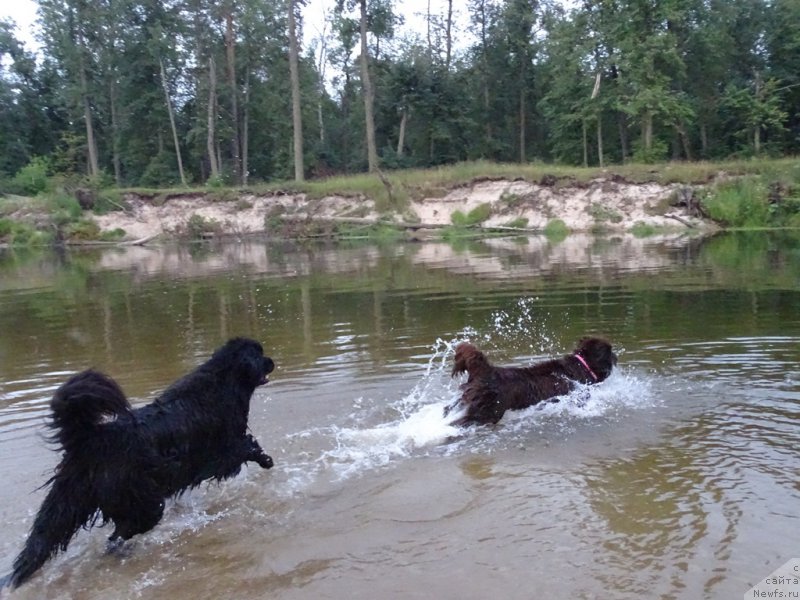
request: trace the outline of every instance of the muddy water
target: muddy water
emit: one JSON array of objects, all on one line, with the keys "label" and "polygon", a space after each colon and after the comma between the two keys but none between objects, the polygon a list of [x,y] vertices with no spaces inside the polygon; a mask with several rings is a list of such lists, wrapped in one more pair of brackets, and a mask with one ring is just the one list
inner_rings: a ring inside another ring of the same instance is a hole
[{"label": "muddy water", "polygon": [[[114,556],[104,554],[105,528],[80,533],[64,552],[10,598],[335,598],[739,598],[754,584],[800,552],[800,240],[794,235],[738,234],[705,240],[571,237],[555,244],[543,239],[495,240],[480,243],[377,246],[293,247],[254,243],[186,248],[135,248],[50,254],[0,253],[0,503],[0,574],[5,574],[21,546],[57,457],[43,442],[48,398],[69,373],[92,365],[113,375],[136,403],[148,402],[164,386],[206,358],[223,339],[240,333],[261,339],[278,365],[271,382],[253,396],[251,429],[277,463],[270,473],[252,467],[223,485],[203,486],[170,503],[161,524]],[[441,417],[441,408],[458,394],[449,376],[454,342],[471,338],[501,362],[522,363],[566,352],[586,333],[607,334],[620,350],[620,369],[582,402],[569,398],[545,409],[508,413],[497,427],[455,431]]]}]

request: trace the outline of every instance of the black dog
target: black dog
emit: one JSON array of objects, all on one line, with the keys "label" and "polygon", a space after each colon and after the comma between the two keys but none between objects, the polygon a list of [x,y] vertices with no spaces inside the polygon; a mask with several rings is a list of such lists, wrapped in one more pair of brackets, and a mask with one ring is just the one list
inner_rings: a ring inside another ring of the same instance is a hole
[{"label": "black dog", "polygon": [[88,370],[73,376],[56,391],[51,402],[53,435],[51,441],[57,443],[63,454],[52,478],[46,483],[50,488],[38,512],[24,548],[14,561],[12,573],[5,578],[14,588],[25,582],[50,558],[60,550],[64,551],[79,528],[110,521],[115,525],[108,543],[119,544],[137,534],[149,531],[161,520],[167,498],[177,495],[210,479],[221,480],[236,476],[245,462],[252,461],[266,469],[273,467],[273,461],[247,431],[250,398],[257,386],[267,383],[267,375],[274,370],[274,361],[264,356],[261,343],[245,338],[234,338],[216,351],[208,361],[170,386],[151,404],[134,410],[120,388],[111,378],[96,371]]},{"label": "black dog", "polygon": [[519,410],[565,394],[575,387],[575,383],[590,384],[599,383],[607,378],[618,361],[610,343],[600,338],[588,337],[580,340],[573,354],[526,367],[497,367],[492,365],[483,353],[470,343],[462,343],[457,346],[452,377],[467,371],[469,380],[461,386],[463,394],[455,403],[445,408],[445,417],[454,409],[466,407],[466,414],[452,423],[457,426],[496,423],[501,419],[506,410]]}]

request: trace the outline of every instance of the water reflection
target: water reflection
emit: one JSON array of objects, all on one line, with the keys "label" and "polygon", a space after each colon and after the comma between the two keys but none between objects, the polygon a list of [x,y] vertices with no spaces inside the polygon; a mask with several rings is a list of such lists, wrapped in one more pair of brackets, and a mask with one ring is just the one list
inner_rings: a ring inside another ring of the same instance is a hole
[{"label": "water reflection", "polygon": [[[747,571],[747,565],[760,562],[776,552],[790,554],[796,550],[794,536],[778,537],[759,535],[764,520],[795,520],[800,469],[793,457],[800,441],[800,402],[788,403],[786,397],[754,404],[747,390],[739,397],[732,393],[727,401],[692,418],[691,423],[665,432],[668,442],[626,458],[603,461],[591,468],[586,477],[586,491],[594,512],[605,520],[604,551],[599,557],[596,576],[610,588],[633,594],[657,594],[673,597],[720,597],[716,589],[724,580],[728,589],[738,583],[746,591],[749,581],[740,574]],[[742,546],[742,531],[748,531],[747,544]],[[662,573],[670,574],[668,586]],[[693,588],[687,590],[687,581],[693,581]]]},{"label": "water reflection", "polygon": [[[479,591],[508,598],[570,594],[577,597],[737,597],[772,563],[796,552],[795,526],[800,497],[800,391],[800,245],[797,234],[732,234],[706,239],[572,236],[558,243],[536,238],[373,246],[247,244],[72,250],[62,255],[0,251],[0,457],[7,484],[0,492],[0,510],[9,530],[0,547],[8,565],[29,522],[22,522],[36,497],[29,494],[56,460],[39,438],[51,391],[73,371],[91,366],[110,372],[132,398],[143,402],[200,361],[227,336],[244,333],[262,339],[279,367],[254,403],[252,425],[280,465],[266,475],[243,475],[227,488],[198,491],[198,507],[179,507],[124,565],[102,557],[102,536],[78,543],[27,596],[100,598],[118,588],[145,596],[164,593],[185,597],[235,590],[242,597],[378,596],[404,589],[470,597]],[[622,373],[595,398],[605,410],[517,415],[493,429],[467,434],[444,444],[439,406],[456,387],[447,375],[446,349],[454,339],[474,338],[500,362],[521,362],[567,351],[580,336],[595,332],[609,335],[620,349]]]}]

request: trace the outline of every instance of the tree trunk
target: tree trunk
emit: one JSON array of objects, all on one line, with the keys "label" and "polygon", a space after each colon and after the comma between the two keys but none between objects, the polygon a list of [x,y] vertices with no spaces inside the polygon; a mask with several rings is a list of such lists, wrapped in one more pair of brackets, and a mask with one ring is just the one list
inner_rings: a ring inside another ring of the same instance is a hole
[{"label": "tree trunk", "polygon": [[486,148],[491,148],[493,135],[490,114],[490,108],[491,104],[490,99],[489,72],[487,46],[486,17],[485,2],[481,2],[480,8],[481,10],[481,42],[483,70],[483,96],[486,143]]},{"label": "tree trunk", "polygon": [[248,183],[249,171],[249,123],[250,75],[250,68],[246,68],[243,105],[242,141],[242,183],[245,187]]},{"label": "tree trunk", "polygon": [[404,150],[404,141],[407,122],[408,116],[408,111],[405,106],[402,110],[402,114],[399,132],[397,148],[397,156],[403,156]]},{"label": "tree trunk", "polygon": [[228,84],[231,102],[232,135],[231,146],[231,150],[233,161],[233,165],[234,177],[237,182],[241,182],[241,173],[240,150],[241,144],[239,134],[238,95],[238,91],[236,83],[235,62],[235,39],[233,21],[233,3],[229,2],[226,6],[226,28],[225,37]]},{"label": "tree trunk", "polygon": [[295,0],[290,0],[288,20],[289,26],[289,60],[292,96],[293,132],[293,145],[295,180],[299,182],[304,180],[303,147],[303,138],[301,104],[298,59],[298,44],[296,34],[295,9]]},{"label": "tree trunk", "polygon": [[119,148],[120,144],[119,133],[119,121],[117,103],[116,74],[112,71],[110,82],[109,99],[110,103],[111,121],[112,149],[112,161],[116,186],[121,186],[122,182],[121,164]]},{"label": "tree trunk", "polygon": [[584,168],[588,168],[588,153],[587,130],[587,126],[586,119],[583,119],[582,124],[582,137],[583,159],[583,164]]},{"label": "tree trunk", "polygon": [[179,173],[182,185],[186,187],[187,183],[183,167],[182,158],[177,130],[165,72],[163,60],[159,59],[162,84],[171,128]]},{"label": "tree trunk", "polygon": [[87,144],[88,158],[88,174],[92,177],[98,177],[100,173],[97,148],[96,143],[88,87],[84,57],[85,48],[84,48],[82,35],[79,34],[78,42],[79,44],[78,51],[80,55],[79,74],[84,115]]},{"label": "tree trunk", "polygon": [[708,133],[707,126],[704,122],[700,128],[701,146],[702,158],[708,158]]},{"label": "tree trunk", "polygon": [[320,49],[317,67],[317,71],[319,79],[318,89],[317,110],[317,115],[320,141],[324,146],[325,138],[325,130],[323,116],[323,101],[325,97],[325,81],[327,62],[326,58],[327,52],[327,38],[326,34],[327,26],[327,18],[320,37]]},{"label": "tree trunk", "polygon": [[653,114],[648,110],[646,110],[642,118],[642,135],[643,147],[646,153],[649,153],[652,148],[653,124]]},{"label": "tree trunk", "polygon": [[427,0],[427,17],[426,21],[427,27],[427,39],[428,59],[430,65],[432,62],[432,49],[433,49],[431,33],[431,0]]},{"label": "tree trunk", "polygon": [[[755,87],[755,97],[757,105],[761,104],[763,99],[762,88],[762,82],[760,73],[756,70],[754,71],[755,79],[754,83]],[[761,129],[760,124],[756,122],[753,129],[754,151],[757,156],[760,152],[761,142]]]},{"label": "tree trunk", "polygon": [[691,162],[693,159],[693,155],[691,147],[691,142],[687,133],[684,123],[682,121],[678,124],[677,128],[683,151],[685,159]]},{"label": "tree trunk", "polygon": [[520,82],[521,86],[519,97],[519,163],[526,163],[526,91],[524,85],[524,66],[521,73]]},{"label": "tree trunk", "polygon": [[448,8],[446,26],[446,55],[445,70],[449,71],[451,62],[452,44],[452,37],[451,33],[452,27],[452,22],[453,4],[452,0],[448,0]]},{"label": "tree trunk", "polygon": [[215,139],[216,103],[216,77],[215,62],[213,57],[209,57],[209,64],[208,84],[209,89],[208,96],[207,119],[207,150],[211,175],[212,178],[218,178],[220,174],[219,164],[217,160]]},{"label": "tree trunk", "polygon": [[366,0],[360,0],[360,23],[361,45],[361,69],[365,111],[368,166],[370,172],[375,172],[378,168],[378,158],[375,137],[375,130],[373,110],[374,94],[369,73],[369,67],[367,43],[367,21]]},{"label": "tree trunk", "polygon": [[597,148],[599,165],[602,169],[604,166],[604,155],[603,144],[602,125],[602,121],[600,116],[598,113],[597,122]]}]

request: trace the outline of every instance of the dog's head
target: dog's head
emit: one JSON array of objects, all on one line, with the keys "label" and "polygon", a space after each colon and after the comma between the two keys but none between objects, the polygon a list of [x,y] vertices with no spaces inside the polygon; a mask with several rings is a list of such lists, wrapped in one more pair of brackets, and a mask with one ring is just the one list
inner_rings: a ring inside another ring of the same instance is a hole
[{"label": "dog's head", "polygon": [[230,340],[215,352],[212,360],[216,359],[231,367],[237,379],[246,385],[254,387],[268,383],[268,375],[274,370],[275,365],[272,359],[264,355],[263,348],[261,344],[255,340],[242,337],[238,337]]},{"label": "dog's head", "polygon": [[491,369],[491,366],[484,354],[469,342],[462,342],[456,348],[453,369],[450,376],[455,376],[465,372],[469,373],[470,377],[479,375]]},{"label": "dog's head", "polygon": [[609,377],[614,367],[617,363],[617,356],[613,351],[612,346],[607,340],[597,337],[585,337],[579,340],[574,353],[581,356],[586,362],[597,377],[598,381],[602,381]]}]

